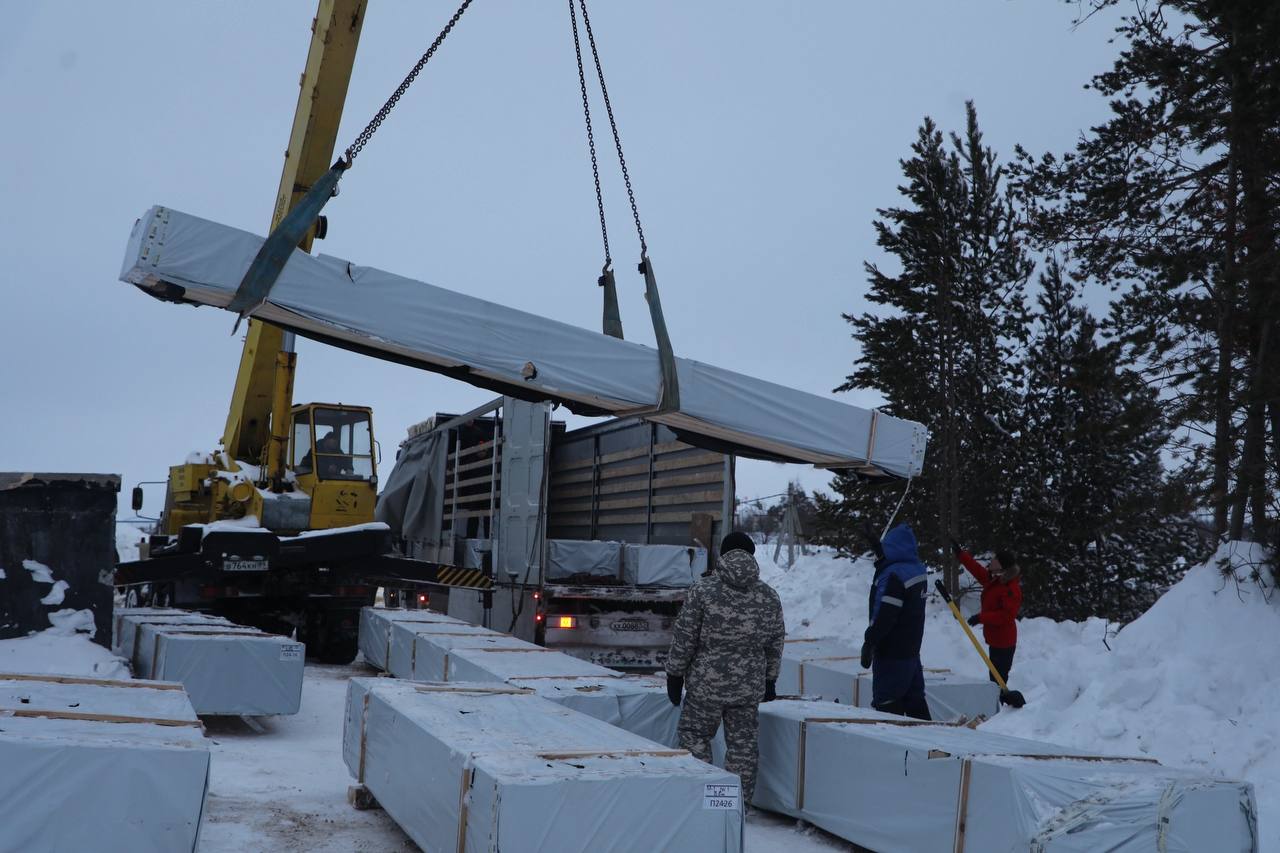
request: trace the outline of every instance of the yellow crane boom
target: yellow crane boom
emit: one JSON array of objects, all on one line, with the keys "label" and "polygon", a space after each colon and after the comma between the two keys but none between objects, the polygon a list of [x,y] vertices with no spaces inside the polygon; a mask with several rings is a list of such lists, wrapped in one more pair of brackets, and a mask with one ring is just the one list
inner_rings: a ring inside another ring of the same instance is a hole
[{"label": "yellow crane boom", "polygon": [[[312,36],[305,68],[301,76],[297,107],[271,221],[273,230],[303,194],[330,167],[366,8],[366,0],[320,0],[317,14],[312,23]],[[225,452],[234,459],[259,464],[266,462],[264,474],[274,488],[279,489],[284,477],[296,359],[290,336],[276,326],[250,319],[222,441]],[[301,248],[309,252],[315,230],[300,243]]]}]

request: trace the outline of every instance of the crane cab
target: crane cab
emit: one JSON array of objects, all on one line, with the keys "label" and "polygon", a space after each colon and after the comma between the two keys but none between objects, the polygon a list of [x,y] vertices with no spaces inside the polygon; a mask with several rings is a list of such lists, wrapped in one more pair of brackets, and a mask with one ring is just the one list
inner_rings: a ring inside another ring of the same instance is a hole
[{"label": "crane cab", "polygon": [[337,404],[310,403],[292,407],[288,467],[298,488],[311,497],[308,529],[317,530],[373,522],[377,488],[376,449],[372,428],[372,412],[370,408]]}]

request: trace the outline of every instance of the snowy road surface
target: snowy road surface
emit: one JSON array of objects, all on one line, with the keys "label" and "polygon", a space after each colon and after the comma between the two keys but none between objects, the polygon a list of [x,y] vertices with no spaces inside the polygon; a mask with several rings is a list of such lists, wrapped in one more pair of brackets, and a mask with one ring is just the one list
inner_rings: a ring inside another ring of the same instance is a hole
[{"label": "snowy road surface", "polygon": [[[343,706],[349,677],[373,675],[374,671],[359,664],[351,666],[307,665],[301,710],[296,716],[264,719],[265,733],[255,732],[239,719],[209,721],[207,732],[213,747],[212,777],[200,848],[201,853],[242,853],[246,851],[307,851],[311,853],[348,853],[352,851],[415,851],[419,849],[382,810],[357,811],[346,803],[346,790],[352,782],[341,756]],[[859,849],[820,831],[799,825],[786,817],[758,813],[747,820],[746,853],[826,853]]]}]

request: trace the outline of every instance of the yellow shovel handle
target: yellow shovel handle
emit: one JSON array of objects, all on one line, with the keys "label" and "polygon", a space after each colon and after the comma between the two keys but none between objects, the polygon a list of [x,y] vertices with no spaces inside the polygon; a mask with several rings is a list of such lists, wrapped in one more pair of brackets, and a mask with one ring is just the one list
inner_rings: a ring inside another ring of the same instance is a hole
[{"label": "yellow shovel handle", "polygon": [[988,667],[992,675],[1002,692],[1008,692],[1007,685],[985,651],[968,624],[964,620],[955,602],[948,599],[948,605],[954,616]]}]

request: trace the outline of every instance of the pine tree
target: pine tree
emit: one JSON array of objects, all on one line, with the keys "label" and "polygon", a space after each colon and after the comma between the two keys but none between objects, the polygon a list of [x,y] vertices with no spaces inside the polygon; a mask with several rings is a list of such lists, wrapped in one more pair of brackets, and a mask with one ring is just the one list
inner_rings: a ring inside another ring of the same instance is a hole
[{"label": "pine tree", "polygon": [[1099,323],[1077,303],[1077,291],[1054,257],[1041,274],[1036,334],[1027,354],[1027,390],[1022,422],[1022,488],[1014,515],[1014,546],[1024,555],[1026,614],[1076,619],[1097,615],[1123,622],[1136,617],[1174,580],[1182,558],[1194,556],[1199,546],[1186,508],[1168,504],[1175,490],[1166,482],[1160,454],[1169,437],[1158,397],[1135,372],[1122,366],[1122,347],[1099,342]]},{"label": "pine tree", "polygon": [[[1135,3],[1117,29],[1126,46],[1111,69],[1095,77],[1091,85],[1110,101],[1112,118],[1092,130],[1061,161],[1049,156],[1024,174],[1032,193],[1048,201],[1036,221],[1042,245],[1069,245],[1084,274],[1121,292],[1106,324],[1165,397],[1172,425],[1181,430],[1186,477],[1200,482],[1199,495],[1217,534],[1240,538],[1250,517],[1254,537],[1263,540],[1271,529],[1280,544],[1276,497],[1280,488],[1280,160],[1280,4],[1243,0],[1171,0]],[[1091,0],[1091,11],[1116,4],[1116,0]]]},{"label": "pine tree", "polygon": [[[912,156],[900,163],[906,182],[900,189],[909,206],[877,210],[877,244],[893,257],[900,269],[893,275],[868,262],[869,301],[889,310],[875,314],[845,315],[862,350],[854,371],[837,390],[874,389],[885,397],[887,413],[923,422],[932,433],[924,471],[912,487],[901,517],[913,521],[925,558],[950,560],[945,546],[953,531],[1002,529],[1012,501],[1010,420],[1018,407],[1018,351],[1027,336],[1023,291],[1032,267],[1018,234],[1018,215],[995,153],[983,143],[975,107],[969,102],[964,137],[952,134],[949,146],[937,126],[926,116],[912,147]],[[901,494],[900,490],[868,491],[850,475],[832,481],[839,498],[819,497],[819,526],[826,541],[847,553],[861,548],[854,533],[855,519],[885,520]],[[956,586],[956,565],[947,561],[949,585]]]}]

